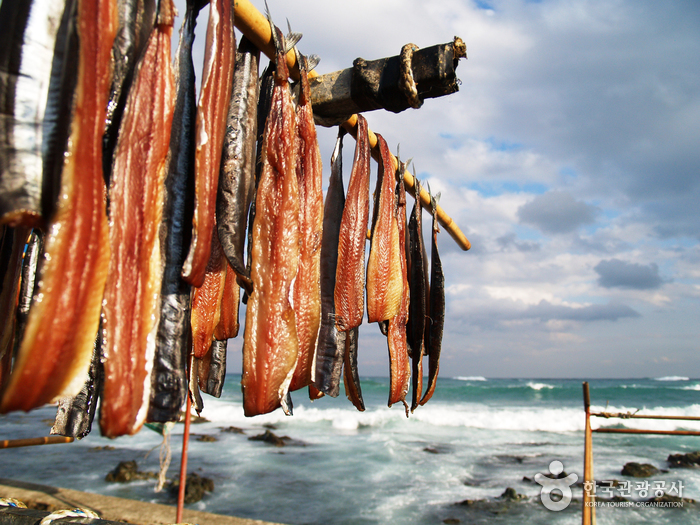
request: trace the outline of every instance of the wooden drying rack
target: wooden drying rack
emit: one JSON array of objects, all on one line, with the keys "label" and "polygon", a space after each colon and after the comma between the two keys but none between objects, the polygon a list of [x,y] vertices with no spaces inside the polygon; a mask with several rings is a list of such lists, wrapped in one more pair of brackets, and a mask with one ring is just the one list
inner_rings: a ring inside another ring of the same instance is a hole
[{"label": "wooden drying rack", "polygon": [[[646,415],[640,414],[624,413],[590,412],[590,392],[588,382],[583,382],[583,398],[585,414],[584,465],[584,483],[595,483],[593,475],[592,433],[625,434],[677,435],[694,436],[700,436],[700,431],[670,430],[654,430],[623,428],[601,428],[591,429],[590,416],[604,418],[673,420],[700,421],[700,417],[685,416]],[[586,490],[584,485],[583,496],[582,525],[596,525],[595,504],[595,495]]]},{"label": "wooden drying rack", "polygon": [[[249,0],[236,0],[234,9],[235,13],[234,25],[257,47],[268,57],[274,59],[275,52],[269,20],[253,6]],[[436,212],[438,221],[463,250],[469,250],[471,245],[468,239],[449,215],[438,205]],[[299,68],[294,50],[290,50],[286,56],[286,60],[292,80],[299,80]],[[356,138],[357,126],[357,115],[354,115],[340,125]],[[369,139],[372,150],[372,155],[377,161],[380,157],[376,134],[369,129]],[[405,170],[403,176],[407,188],[411,194],[415,196],[415,181],[413,175]],[[423,206],[430,207],[431,202],[429,193],[425,189],[421,189],[420,196]],[[398,167],[398,160],[392,153],[391,158],[396,170]],[[309,78],[314,78],[319,75],[313,70],[309,72]]]}]

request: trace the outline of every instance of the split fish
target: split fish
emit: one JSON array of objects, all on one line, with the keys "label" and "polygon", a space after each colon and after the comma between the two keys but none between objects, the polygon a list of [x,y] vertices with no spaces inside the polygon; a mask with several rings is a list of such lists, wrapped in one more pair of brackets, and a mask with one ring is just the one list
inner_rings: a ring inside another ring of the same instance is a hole
[{"label": "split fish", "polygon": [[195,175],[195,201],[190,249],[182,269],[182,277],[193,286],[198,287],[202,285],[211,246],[211,238],[215,225],[215,212],[223,141],[226,129],[228,108],[230,99],[235,61],[234,5],[230,0],[211,0],[209,19],[207,28],[203,78],[196,118]]},{"label": "split fish", "polygon": [[342,144],[345,131],[341,126],[331,160],[331,174],[324,207],[323,228],[320,267],[321,305],[321,322],[318,340],[315,367],[314,386],[322,392],[333,397],[338,397],[345,350],[345,332],[339,332],[336,325],[336,319],[334,295],[338,257],[338,247],[340,228],[345,201],[342,173]]},{"label": "split fish", "polygon": [[432,220],[431,264],[430,277],[430,316],[429,335],[426,339],[429,343],[428,351],[429,379],[427,390],[419,404],[423,405],[433,396],[439,369],[439,362],[444,325],[445,311],[445,284],[444,275],[437,244],[437,235],[439,231],[439,225],[437,221],[437,203],[435,197],[431,201],[433,219]]},{"label": "split fish", "polygon": [[15,333],[14,354],[18,351],[26,326],[33,299],[38,289],[37,275],[40,257],[43,253],[43,242],[44,234],[38,229],[33,229],[28,238],[22,263],[21,280],[17,305],[16,329]]},{"label": "split fish", "polygon": [[397,215],[400,261],[400,272],[403,287],[399,310],[395,317],[388,321],[388,328],[387,337],[390,365],[390,391],[388,406],[400,401],[404,404],[408,417],[408,406],[405,400],[409,387],[411,368],[408,357],[406,324],[408,319],[408,312],[410,301],[410,293],[407,275],[406,250],[406,195],[403,174],[405,165],[399,161],[398,165],[396,191]]},{"label": "split fish", "polygon": [[226,362],[227,340],[214,340],[211,345],[210,349],[204,359],[200,361],[198,371],[198,383],[201,391],[217,398],[220,397],[223,389],[226,372]]},{"label": "split fish", "polygon": [[320,262],[324,214],[322,184],[322,163],[311,103],[311,97],[308,79],[308,62],[306,57],[297,52],[298,62],[300,66],[300,93],[296,111],[297,131],[297,158],[296,171],[300,204],[299,227],[300,244],[298,270],[293,286],[293,303],[299,348],[296,363],[289,390],[293,391],[309,385],[312,381],[318,335],[321,317]]},{"label": "split fish", "polygon": [[334,295],[336,315],[336,324],[339,331],[346,331],[361,325],[364,313],[365,273],[365,250],[369,210],[369,185],[371,152],[368,133],[369,129],[365,118],[358,114],[356,144],[352,169],[339,233],[338,260]]},{"label": "split fish", "polygon": [[66,0],[3,0],[0,7],[0,224],[35,226],[45,226],[49,217],[41,202],[47,198],[52,199],[54,195],[45,195],[43,177],[44,164],[42,151],[45,146],[42,130],[49,94],[55,53],[62,57],[61,21],[66,7]]},{"label": "split fish", "polygon": [[224,141],[216,205],[216,213],[217,227],[220,241],[229,263],[241,279],[249,281],[250,273],[247,267],[244,249],[247,232],[247,220],[250,207],[255,191],[255,162],[257,131],[257,108],[259,95],[258,72],[260,51],[244,36],[238,48]]},{"label": "split fish", "polygon": [[136,69],[121,123],[110,184],[110,228],[109,237],[112,253],[104,299],[104,354],[105,379],[100,416],[100,428],[105,437],[114,437],[137,432],[145,421],[148,407],[159,312],[158,293],[161,289],[162,274],[159,235],[164,199],[164,184],[174,107],[174,81],[171,66],[171,36],[175,12],[172,0],[162,0],[159,5],[156,24]]},{"label": "split fish", "polygon": [[192,49],[199,6],[192,0],[188,0],[184,16],[174,66],[174,76],[176,80],[176,98],[173,115],[167,170],[165,177],[165,191],[160,232],[161,265],[163,270],[159,301],[159,316],[152,373],[151,389],[147,420],[153,422],[178,421],[187,393],[187,357],[189,353],[191,336],[190,315],[191,308],[190,287],[180,276],[189,242],[192,207],[191,197],[194,186],[194,127],[196,111],[195,82],[195,72],[192,57]]},{"label": "split fish", "polygon": [[375,322],[387,320],[396,316],[399,310],[403,291],[401,268],[402,255],[399,249],[399,240],[394,191],[395,171],[388,146],[381,135],[376,135],[382,159],[379,164],[375,194],[375,206],[373,215],[372,236],[367,269],[367,304],[368,322]]},{"label": "split fish", "polygon": [[33,304],[11,377],[0,404],[0,412],[22,409],[29,410],[66,395],[74,395],[82,388],[91,359],[93,346],[98,327],[103,295],[109,264],[108,224],[105,207],[106,191],[102,171],[102,138],[110,79],[110,52],[117,26],[116,3],[112,0],[91,1],[79,0],[75,25],[80,44],[78,60],[77,87],[72,112],[75,117],[72,123],[68,148],[63,157],[60,198],[47,231],[37,299]]},{"label": "split fish", "polygon": [[299,195],[296,173],[297,153],[294,109],[288,83],[288,71],[284,56],[283,37],[270,21],[277,49],[275,81],[270,113],[266,123],[261,157],[263,165],[256,196],[256,213],[252,230],[251,274],[254,289],[248,300],[244,338],[242,383],[244,412],[247,417],[271,412],[281,405],[288,412],[287,394],[297,357],[298,345],[294,311],[290,302],[290,295],[297,272],[299,253]]}]

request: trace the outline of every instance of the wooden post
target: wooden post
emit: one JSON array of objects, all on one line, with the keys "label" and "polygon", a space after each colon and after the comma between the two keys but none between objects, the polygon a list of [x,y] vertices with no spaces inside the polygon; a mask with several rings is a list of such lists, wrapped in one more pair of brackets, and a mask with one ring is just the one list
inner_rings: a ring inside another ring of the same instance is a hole
[{"label": "wooden post", "polygon": [[[234,5],[235,17],[235,26],[257,47],[270,58],[275,58],[274,45],[272,41],[272,35],[269,23],[266,17],[262,14],[247,0],[236,0]],[[439,205],[437,211],[437,217],[439,222],[463,250],[469,250],[471,245],[467,238],[453,220]],[[294,50],[290,50],[285,57],[289,70],[290,77],[294,80],[299,80],[299,70]],[[353,115],[341,125],[348,130],[355,137],[356,133],[357,115]],[[407,170],[404,174],[404,180],[409,191],[415,196],[413,177]],[[375,160],[379,158],[379,152],[376,147],[377,141],[376,136],[370,129],[369,134]],[[427,191],[422,190],[420,196],[423,205],[430,209],[430,199]],[[309,73],[309,79],[319,76],[314,70]],[[392,155],[394,166],[399,166],[396,158]]]},{"label": "wooden post", "polygon": [[182,451],[180,473],[180,481],[177,506],[176,523],[181,523],[184,510],[184,500],[186,483],[187,467],[187,452],[190,428],[191,416],[191,399],[188,392],[186,404]]},{"label": "wooden post", "polygon": [[584,478],[582,520],[582,525],[595,525],[596,521],[595,516],[595,495],[588,492],[585,488],[587,483],[591,487],[590,483],[595,483],[593,477],[592,433],[590,423],[590,399],[589,386],[588,382],[583,382],[583,397],[585,413],[585,428],[584,451]]}]

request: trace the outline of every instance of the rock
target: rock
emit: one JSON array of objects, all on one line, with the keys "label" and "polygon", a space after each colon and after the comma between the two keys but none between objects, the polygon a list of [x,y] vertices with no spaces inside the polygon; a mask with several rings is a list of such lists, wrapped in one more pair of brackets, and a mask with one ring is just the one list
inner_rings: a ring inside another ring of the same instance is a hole
[{"label": "rock", "polygon": [[634,462],[629,462],[622,468],[621,474],[630,477],[644,478],[652,476],[659,473],[659,469],[654,466],[650,464],[641,464]]},{"label": "rock", "polygon": [[692,468],[700,466],[700,451],[697,451],[688,453],[684,454],[672,454],[668,456],[667,461],[671,468]]},{"label": "rock", "polygon": [[138,470],[136,461],[123,461],[119,463],[115,469],[109,472],[105,477],[105,481],[112,482],[127,483],[136,480],[153,479],[157,479],[157,474],[152,472],[142,472]]},{"label": "rock", "polygon": [[203,434],[204,435],[200,435],[197,437],[197,441],[204,442],[217,442],[218,440],[217,438],[211,435]]},{"label": "rock", "polygon": [[514,488],[508,487],[499,498],[514,501],[519,501],[527,498],[527,496],[517,493]]},{"label": "rock", "polygon": [[455,504],[461,506],[467,506],[467,507],[475,505],[478,500],[466,499],[462,501]]},{"label": "rock", "polygon": [[[199,501],[204,497],[205,493],[214,491],[214,483],[210,478],[202,477],[195,473],[189,473],[186,478],[184,503],[187,504],[195,503]],[[179,478],[175,478],[169,485],[169,490],[172,496],[177,497],[179,492]]]},{"label": "rock", "polygon": [[109,445],[105,445],[103,446],[98,446],[92,447],[88,450],[93,451],[112,451],[117,449],[113,446]]},{"label": "rock", "polygon": [[238,434],[243,434],[246,432],[242,429],[234,426],[230,426],[225,428],[224,427],[220,427],[221,432],[231,433]]},{"label": "rock", "polygon": [[250,440],[255,441],[262,441],[268,443],[277,447],[285,446],[287,441],[291,439],[287,436],[280,437],[275,434],[269,430],[267,430],[262,434],[261,434],[247,438]]},{"label": "rock", "polygon": [[462,522],[457,518],[447,518],[443,520],[443,523],[450,525],[456,525]]},{"label": "rock", "polygon": [[426,447],[422,450],[425,452],[432,454],[437,454],[441,453],[435,448],[431,447]]},{"label": "rock", "polygon": [[277,426],[271,423],[265,423],[264,425],[263,423],[263,428],[265,428],[271,430],[276,430],[277,428]]}]

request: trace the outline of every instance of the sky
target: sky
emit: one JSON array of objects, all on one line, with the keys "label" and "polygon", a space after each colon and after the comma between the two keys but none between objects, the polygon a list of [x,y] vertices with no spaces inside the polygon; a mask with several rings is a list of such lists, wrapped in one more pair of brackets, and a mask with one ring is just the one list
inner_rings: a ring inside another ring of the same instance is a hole
[{"label": "sky", "polygon": [[[376,1],[267,0],[276,25],[303,33],[299,51],[322,58],[316,72],[323,74],[350,67],[355,58],[375,59],[395,55],[408,41],[422,47],[449,42],[457,35],[467,44],[468,58],[458,65],[459,91],[398,114],[380,110],[366,113],[370,128],[384,136],[394,153],[398,144],[402,158],[413,157],[418,178],[442,195],[440,203],[471,241],[472,249],[464,253],[445,232],[438,237],[446,278],[447,309],[440,374],[455,376],[574,378],[686,376],[700,378],[700,109],[700,7],[695,1],[585,0],[421,1]],[[360,327],[359,368],[361,376],[388,375],[387,341],[374,325]],[[337,130],[318,128],[327,186],[330,156]],[[240,372],[240,338],[229,345],[230,370]],[[354,140],[345,141],[345,182],[349,177]],[[197,55],[201,54],[206,16],[200,14]],[[263,1],[251,1],[263,13]]]}]

